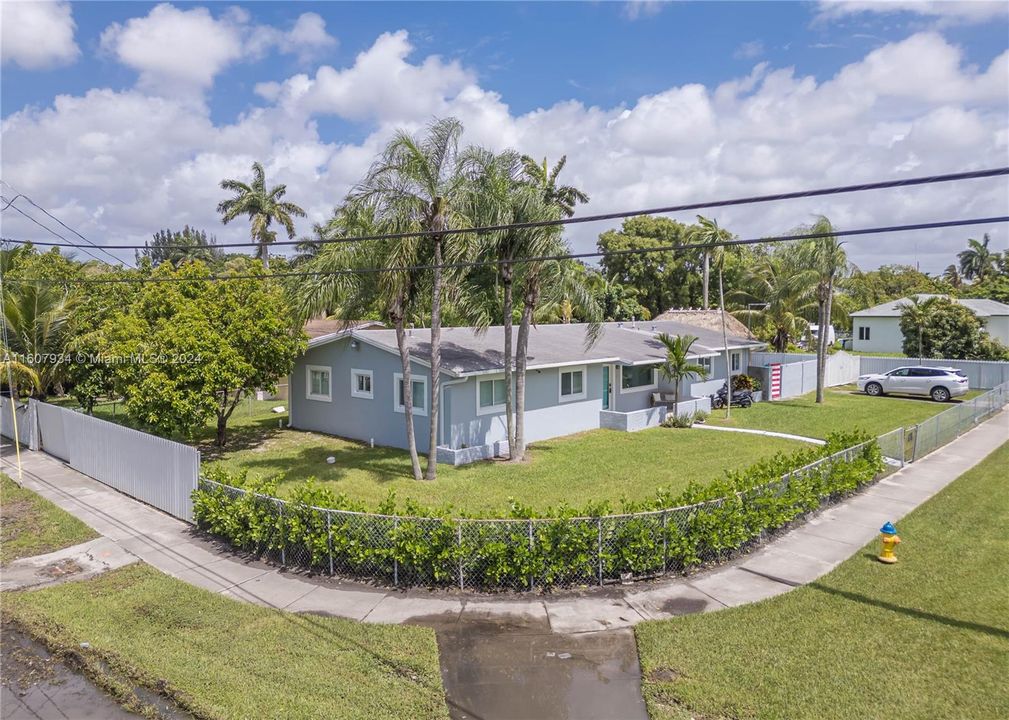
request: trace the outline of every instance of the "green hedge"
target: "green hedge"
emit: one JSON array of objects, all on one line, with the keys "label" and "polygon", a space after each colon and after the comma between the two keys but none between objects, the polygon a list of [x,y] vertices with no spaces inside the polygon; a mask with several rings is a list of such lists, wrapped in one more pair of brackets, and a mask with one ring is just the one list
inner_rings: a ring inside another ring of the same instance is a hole
[{"label": "green hedge", "polygon": [[[498,520],[464,517],[448,508],[424,508],[411,501],[399,504],[393,494],[378,508],[369,509],[310,480],[294,488],[286,504],[276,501],[277,478],[257,480],[213,470],[194,494],[194,514],[201,528],[243,549],[320,571],[351,575],[400,584],[460,585],[479,588],[523,588],[590,583],[685,569],[721,558],[833,498],[851,492],[873,480],[885,467],[878,444],[860,433],[832,434],[825,446],[777,455],[705,485],[693,484],[679,495],[661,492],[647,502],[622,504],[619,516],[607,502],[579,508],[562,506],[540,516],[515,502]],[[822,463],[813,470],[794,473],[798,469],[864,442],[853,458]]]}]

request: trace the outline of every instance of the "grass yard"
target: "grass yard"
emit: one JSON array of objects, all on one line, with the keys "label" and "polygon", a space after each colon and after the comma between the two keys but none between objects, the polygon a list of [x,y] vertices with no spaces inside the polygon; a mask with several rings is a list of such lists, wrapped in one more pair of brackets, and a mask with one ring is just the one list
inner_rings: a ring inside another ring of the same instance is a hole
[{"label": "grass yard", "polygon": [[[216,464],[230,471],[247,470],[251,476],[285,475],[280,491],[313,476],[336,491],[375,507],[394,489],[399,500],[411,498],[427,506],[448,505],[474,513],[499,513],[507,510],[510,497],[539,511],[565,503],[578,507],[597,501],[643,500],[652,497],[660,487],[678,492],[692,480],[704,482],[720,477],[725,470],[742,468],[779,451],[791,452],[807,445],[790,440],[698,430],[656,428],[633,433],[598,430],[534,444],[530,450],[531,459],[525,463],[483,462],[457,468],[441,465],[436,482],[418,482],[412,479],[408,453],[399,449],[379,448],[320,434],[289,430],[271,432],[258,447],[230,451]],[[333,466],[326,463],[327,455],[337,458]]]},{"label": "grass yard", "polygon": [[652,720],[679,720],[693,717],[849,719],[873,718],[986,720],[1009,717],[1009,562],[1009,536],[1009,489],[1004,471],[1009,465],[1008,443],[899,523],[898,564],[889,567],[875,561],[875,542],[816,582],[765,602],[712,613],[638,625],[636,631],[644,677],[644,693]]},{"label": "grass yard", "polygon": [[[815,392],[791,399],[759,403],[747,409],[733,408],[729,420],[724,419],[725,410],[712,411],[708,424],[766,430],[822,438],[834,431],[861,429],[875,436],[898,428],[914,425],[959,403],[963,398],[958,398],[946,403],[936,403],[927,398],[900,396],[870,397],[857,391],[854,385],[825,389],[825,402],[821,405],[815,404]],[[979,395],[981,391],[972,391],[964,397],[968,400]]]},{"label": "grass yard", "polygon": [[[447,718],[434,633],[429,629],[404,626],[368,625],[342,619],[293,614],[240,603],[166,576],[141,563],[82,582],[74,582],[36,591],[3,595],[4,622],[12,620],[49,644],[73,650],[93,659],[100,657],[133,682],[156,690],[164,688],[200,718],[317,718],[352,719]],[[81,642],[90,642],[91,650],[81,651]]]},{"label": "grass yard", "polygon": [[0,474],[0,565],[5,565],[17,559],[43,554],[84,542],[99,536],[93,529],[49,501],[29,490],[19,487],[8,475]]}]

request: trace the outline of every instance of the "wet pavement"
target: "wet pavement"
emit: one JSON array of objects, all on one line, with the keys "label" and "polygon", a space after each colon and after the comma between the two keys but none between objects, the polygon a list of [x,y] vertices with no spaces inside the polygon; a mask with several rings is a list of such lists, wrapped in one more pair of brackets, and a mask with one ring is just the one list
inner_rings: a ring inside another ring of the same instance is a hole
[{"label": "wet pavement", "polygon": [[0,688],[0,717],[4,720],[74,719],[127,720],[140,717],[123,709],[116,701],[84,677],[50,655],[46,649],[23,634],[6,627],[2,629],[2,658],[0,662],[2,681]]},{"label": "wet pavement", "polygon": [[455,720],[613,720],[648,720],[641,694],[641,676],[633,630],[627,628],[597,632],[567,634],[553,633],[547,627],[503,624],[461,622],[446,628],[436,628],[442,675],[451,717]]}]

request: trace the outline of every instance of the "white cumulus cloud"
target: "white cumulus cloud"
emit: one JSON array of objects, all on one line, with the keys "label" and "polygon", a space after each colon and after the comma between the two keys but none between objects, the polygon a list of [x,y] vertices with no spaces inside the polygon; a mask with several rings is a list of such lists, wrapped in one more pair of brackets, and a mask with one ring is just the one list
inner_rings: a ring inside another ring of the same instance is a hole
[{"label": "white cumulus cloud", "polygon": [[66,2],[2,2],[0,6],[0,56],[4,64],[12,62],[28,70],[44,69],[73,63],[80,56],[80,51],[74,39],[76,25],[73,19],[70,4]]}]

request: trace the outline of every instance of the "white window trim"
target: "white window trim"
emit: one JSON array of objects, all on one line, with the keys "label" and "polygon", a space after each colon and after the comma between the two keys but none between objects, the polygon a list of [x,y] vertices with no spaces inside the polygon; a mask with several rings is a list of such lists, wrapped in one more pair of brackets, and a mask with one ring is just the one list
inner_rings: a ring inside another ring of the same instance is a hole
[{"label": "white window trim", "polygon": [[[310,400],[332,402],[332,385],[333,379],[331,366],[311,365],[306,365],[306,399]],[[329,393],[324,395],[312,393],[312,383],[311,379],[313,371],[323,371],[328,373],[329,380],[328,385]]]},{"label": "white window trim", "polygon": [[[419,382],[423,383],[423,395],[425,399],[425,406],[422,410],[414,406],[413,409],[413,414],[419,416],[428,416],[428,411],[427,407],[430,401],[428,395],[428,380],[426,376],[422,375],[411,375],[411,382]],[[399,404],[399,385],[403,378],[403,373],[394,373],[393,382],[393,393],[394,411],[400,413],[405,413],[405,407]]]},{"label": "white window trim", "polygon": [[[742,351],[730,351],[730,358],[729,373],[742,373]],[[738,367],[732,370],[733,361],[737,359],[738,357]]]},{"label": "white window trim", "polygon": [[[352,397],[367,399],[374,399],[374,379],[372,370],[358,369],[351,369],[351,389],[350,393]],[[370,392],[359,391],[357,380],[358,376],[367,376],[369,379]]]},{"label": "white window trim", "polygon": [[506,403],[485,407],[481,407],[480,402],[480,382],[491,382],[499,380],[504,380],[504,373],[491,375],[484,375],[476,377],[476,413],[478,416],[503,414],[506,410]]},{"label": "white window trim", "polygon": [[696,358],[696,362],[707,370],[708,377],[713,373],[713,364],[714,356],[700,356]]},{"label": "white window trim", "polygon": [[[587,399],[588,376],[585,364],[580,366],[573,366],[560,368],[558,372],[558,403],[572,402]],[[566,373],[582,372],[582,393],[566,395],[562,395],[562,375]]]},{"label": "white window trim", "polygon": [[658,389],[658,372],[657,368],[652,367],[652,383],[648,385],[629,388],[623,388],[622,381],[624,368],[628,366],[619,366],[619,381],[617,387],[619,394],[627,394],[653,391]]}]

